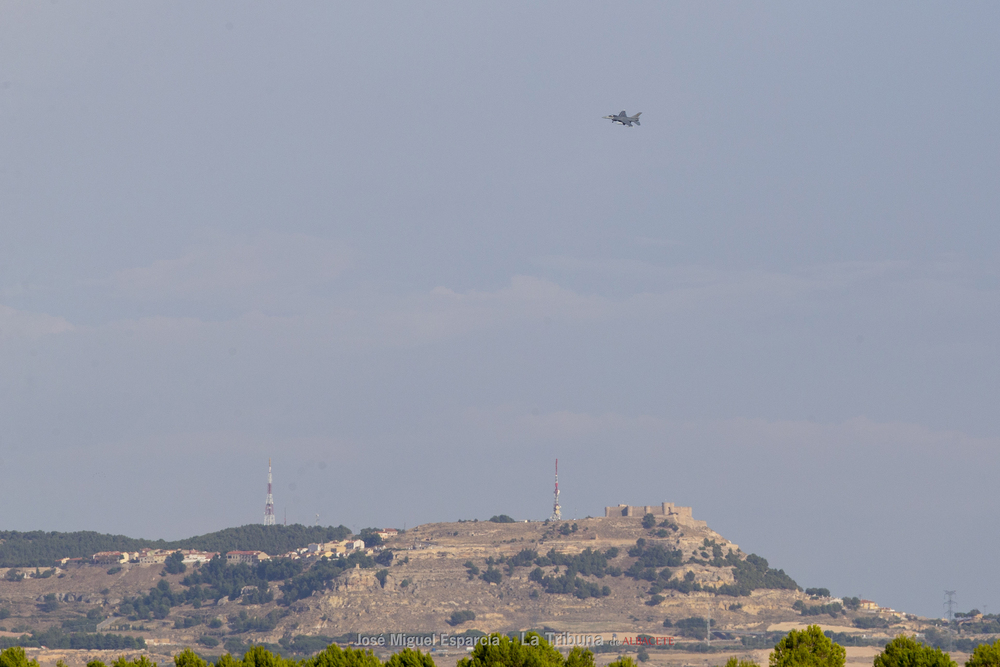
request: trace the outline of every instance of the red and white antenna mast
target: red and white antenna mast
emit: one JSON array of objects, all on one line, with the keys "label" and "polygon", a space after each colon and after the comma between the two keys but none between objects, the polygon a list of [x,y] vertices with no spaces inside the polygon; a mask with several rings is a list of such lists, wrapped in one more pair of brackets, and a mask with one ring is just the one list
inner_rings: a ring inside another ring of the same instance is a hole
[{"label": "red and white antenna mast", "polygon": [[561,507],[559,503],[558,469],[558,459],[555,460],[555,480],[554,501],[553,512],[549,520],[561,520]]},{"label": "red and white antenna mast", "polygon": [[272,484],[271,461],[269,457],[267,492],[264,517],[264,525],[275,525],[274,506],[272,492]]}]

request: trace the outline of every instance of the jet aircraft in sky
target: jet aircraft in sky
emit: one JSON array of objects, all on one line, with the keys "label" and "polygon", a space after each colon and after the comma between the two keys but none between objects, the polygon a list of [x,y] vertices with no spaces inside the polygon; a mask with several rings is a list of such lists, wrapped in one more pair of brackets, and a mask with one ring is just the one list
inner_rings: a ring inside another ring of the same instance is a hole
[{"label": "jet aircraft in sky", "polygon": [[626,111],[622,110],[618,115],[611,115],[603,117],[605,119],[610,119],[613,123],[619,123],[631,127],[633,123],[638,126],[640,125],[639,118],[642,112],[638,112],[633,116],[628,116]]}]

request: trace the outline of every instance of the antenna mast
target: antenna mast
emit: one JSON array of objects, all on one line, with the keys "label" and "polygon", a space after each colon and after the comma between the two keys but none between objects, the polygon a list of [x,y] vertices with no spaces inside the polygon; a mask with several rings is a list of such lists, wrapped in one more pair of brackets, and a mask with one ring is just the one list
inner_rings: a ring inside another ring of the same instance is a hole
[{"label": "antenna mast", "polygon": [[550,519],[556,521],[561,520],[561,507],[559,503],[558,469],[558,459],[555,460],[555,480],[554,501],[553,512]]},{"label": "antenna mast", "polygon": [[274,506],[272,492],[272,484],[271,461],[269,457],[268,473],[267,492],[264,516],[264,525],[275,525]]}]

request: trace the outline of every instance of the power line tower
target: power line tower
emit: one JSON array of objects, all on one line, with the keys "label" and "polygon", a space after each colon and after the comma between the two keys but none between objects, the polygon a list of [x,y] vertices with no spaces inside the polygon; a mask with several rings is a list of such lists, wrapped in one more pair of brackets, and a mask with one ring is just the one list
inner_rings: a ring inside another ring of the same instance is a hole
[{"label": "power line tower", "polygon": [[553,511],[550,520],[556,521],[561,520],[561,507],[559,503],[558,469],[558,459],[555,460],[555,479],[554,502]]},{"label": "power line tower", "polygon": [[272,482],[271,461],[269,457],[267,491],[264,515],[264,525],[275,525],[274,506],[272,492]]},{"label": "power line tower", "polygon": [[944,602],[944,606],[946,609],[946,618],[950,624],[954,619],[954,615],[953,608],[955,604],[954,597],[957,591],[951,591],[945,590],[946,601]]},{"label": "power line tower", "polygon": [[946,598],[943,606],[947,609],[946,613],[948,624],[947,630],[948,640],[948,652],[950,653],[953,649],[952,623],[954,619],[954,613],[953,608],[955,604],[954,597],[957,591],[949,591],[944,591]]}]

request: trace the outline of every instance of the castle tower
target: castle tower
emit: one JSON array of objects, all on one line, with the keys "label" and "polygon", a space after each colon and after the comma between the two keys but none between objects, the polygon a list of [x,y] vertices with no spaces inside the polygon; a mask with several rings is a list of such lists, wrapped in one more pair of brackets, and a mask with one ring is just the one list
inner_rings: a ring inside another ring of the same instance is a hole
[{"label": "castle tower", "polygon": [[269,458],[267,489],[267,493],[265,505],[264,521],[264,525],[275,525],[274,506],[272,492],[272,484],[271,461]]}]

